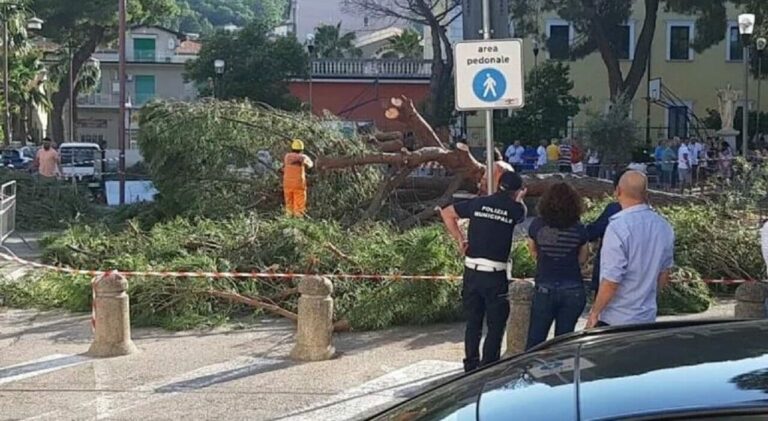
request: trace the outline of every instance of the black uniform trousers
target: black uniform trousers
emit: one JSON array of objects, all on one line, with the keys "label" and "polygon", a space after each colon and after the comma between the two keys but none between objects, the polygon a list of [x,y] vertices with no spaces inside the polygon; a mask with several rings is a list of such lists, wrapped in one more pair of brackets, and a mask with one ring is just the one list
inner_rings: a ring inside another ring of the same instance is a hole
[{"label": "black uniform trousers", "polygon": [[[476,271],[465,267],[463,279],[462,295],[463,307],[466,319],[464,370],[468,372],[499,360],[500,356],[501,344],[510,310],[507,296],[508,292],[508,281],[506,271],[490,272]],[[482,359],[480,353],[480,344],[482,336],[484,318],[487,325],[487,333],[483,347]]]}]

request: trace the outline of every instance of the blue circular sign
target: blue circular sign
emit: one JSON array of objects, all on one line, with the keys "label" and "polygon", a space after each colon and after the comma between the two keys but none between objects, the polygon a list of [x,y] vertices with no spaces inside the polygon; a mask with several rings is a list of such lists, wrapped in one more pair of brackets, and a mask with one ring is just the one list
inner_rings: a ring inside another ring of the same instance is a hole
[{"label": "blue circular sign", "polygon": [[498,70],[494,68],[486,68],[479,71],[473,79],[473,91],[477,98],[486,102],[497,102],[504,94],[507,87],[505,76]]}]

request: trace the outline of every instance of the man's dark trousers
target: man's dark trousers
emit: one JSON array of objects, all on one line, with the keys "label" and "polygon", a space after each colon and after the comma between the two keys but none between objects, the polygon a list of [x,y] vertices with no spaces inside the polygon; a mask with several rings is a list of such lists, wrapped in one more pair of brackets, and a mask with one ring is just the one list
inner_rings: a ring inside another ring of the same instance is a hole
[{"label": "man's dark trousers", "polygon": [[[467,321],[465,333],[465,354],[464,367],[467,372],[499,360],[502,341],[509,313],[508,286],[506,271],[488,272],[476,271],[465,267],[463,279],[462,297],[465,316]],[[482,336],[484,318],[488,329],[483,348],[482,360],[480,354],[480,343]]]}]

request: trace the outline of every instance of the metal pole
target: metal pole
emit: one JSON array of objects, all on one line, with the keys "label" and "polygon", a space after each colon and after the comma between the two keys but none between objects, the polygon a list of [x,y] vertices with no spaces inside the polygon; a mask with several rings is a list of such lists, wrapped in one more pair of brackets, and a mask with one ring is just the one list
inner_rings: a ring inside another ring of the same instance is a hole
[{"label": "metal pole", "polygon": [[3,84],[5,105],[4,109],[5,117],[5,138],[6,146],[10,144],[12,139],[11,116],[10,110],[9,89],[9,52],[8,13],[8,8],[5,7],[3,19],[3,36],[4,58]]},{"label": "metal pole", "polygon": [[74,56],[71,44],[69,47],[69,101],[70,108],[69,117],[69,140],[75,142],[76,138],[74,126],[75,126],[74,122],[75,108],[76,105],[74,99],[75,84],[74,67],[73,62]]},{"label": "metal pole", "polygon": [[[649,52],[647,60],[647,70],[646,80],[647,85],[646,114],[646,122],[645,141],[647,146],[651,146],[651,126],[650,128],[651,120],[651,86],[650,88],[652,62],[651,60],[652,54]],[[649,50],[652,52],[652,48]]]},{"label": "metal pole", "polygon": [[749,50],[748,43],[745,41],[743,51],[744,75],[744,97],[745,99],[743,108],[742,123],[742,144],[740,152],[742,156],[746,155],[748,139],[749,107],[749,95],[748,91],[749,83]]},{"label": "metal pole", "polygon": [[313,112],[313,84],[312,69],[311,58],[310,60],[309,81],[309,106],[310,114],[314,113]]},{"label": "metal pole", "polygon": [[125,204],[125,177],[126,123],[125,121],[126,117],[126,0],[119,0],[119,70],[119,114],[118,129],[119,163],[118,174],[119,172],[119,202],[121,205]]},{"label": "metal pole", "polygon": [[[494,165],[494,156],[493,151],[494,147],[493,138],[493,110],[486,110],[485,118],[486,132],[486,162],[487,168],[486,172],[487,180],[487,186],[488,194],[493,194],[496,190],[494,183],[493,169]],[[482,6],[483,20],[483,39],[487,40],[491,39],[490,10],[490,0],[483,0]]]}]

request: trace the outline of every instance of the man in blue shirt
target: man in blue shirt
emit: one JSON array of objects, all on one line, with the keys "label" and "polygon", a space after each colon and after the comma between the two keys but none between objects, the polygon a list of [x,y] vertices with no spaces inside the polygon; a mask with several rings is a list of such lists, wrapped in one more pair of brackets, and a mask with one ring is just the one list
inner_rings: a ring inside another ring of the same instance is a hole
[{"label": "man in blue shirt", "polygon": [[[507,171],[501,175],[498,192],[489,196],[483,196],[475,199],[457,203],[441,210],[441,215],[448,231],[457,242],[465,258],[465,266],[462,290],[462,302],[467,321],[465,333],[465,350],[464,369],[468,372],[497,361],[500,357],[501,344],[509,312],[507,270],[515,226],[525,220],[527,210],[523,202],[525,194],[522,178],[515,172]],[[459,227],[458,223],[460,219],[470,219],[466,238]],[[482,336],[484,318],[487,325],[487,334],[483,347],[482,360],[480,353],[480,343]]]},{"label": "man in blue shirt", "polygon": [[620,325],[655,322],[657,313],[657,292],[669,282],[670,271],[673,265],[674,241],[674,233],[670,224],[647,204],[647,177],[638,171],[629,171],[622,176],[616,192],[622,211],[612,217],[605,233],[601,254],[601,282],[598,294],[587,322],[586,328],[609,325]]}]

